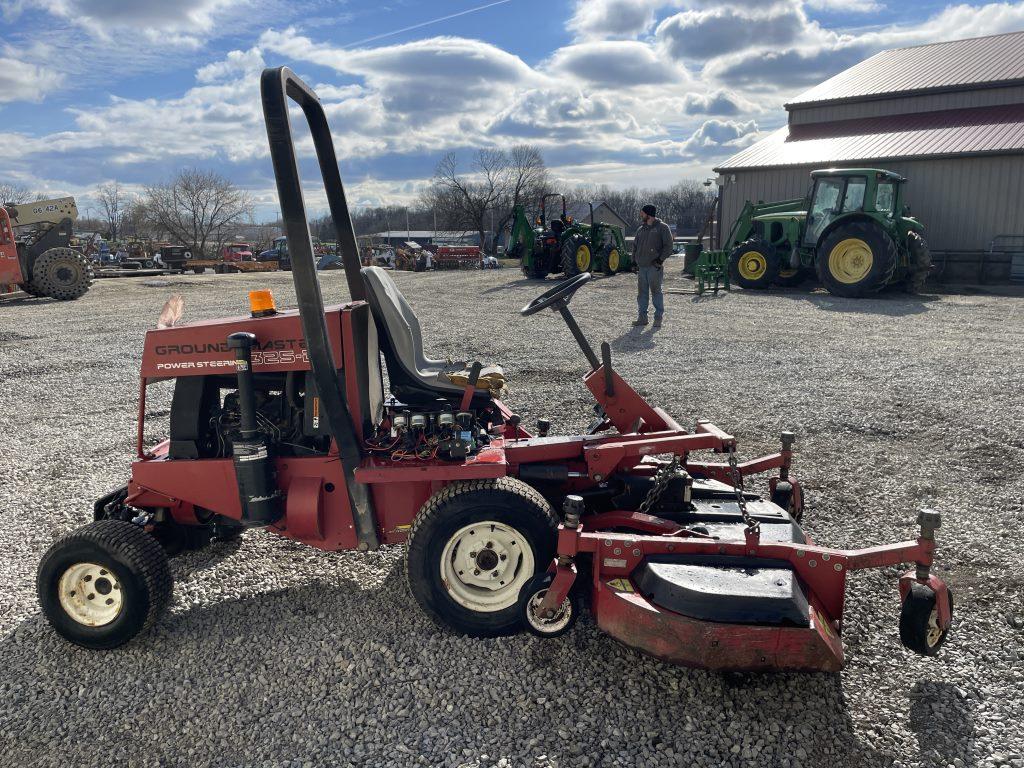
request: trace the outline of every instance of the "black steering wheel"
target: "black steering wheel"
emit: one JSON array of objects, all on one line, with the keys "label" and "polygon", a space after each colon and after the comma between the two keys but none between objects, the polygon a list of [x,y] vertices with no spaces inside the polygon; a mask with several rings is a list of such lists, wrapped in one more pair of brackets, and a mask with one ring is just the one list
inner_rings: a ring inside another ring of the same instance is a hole
[{"label": "black steering wheel", "polygon": [[561,282],[551,289],[540,295],[520,310],[521,316],[530,316],[546,308],[553,307],[558,304],[568,304],[573,294],[586,283],[592,279],[591,273],[584,272]]}]

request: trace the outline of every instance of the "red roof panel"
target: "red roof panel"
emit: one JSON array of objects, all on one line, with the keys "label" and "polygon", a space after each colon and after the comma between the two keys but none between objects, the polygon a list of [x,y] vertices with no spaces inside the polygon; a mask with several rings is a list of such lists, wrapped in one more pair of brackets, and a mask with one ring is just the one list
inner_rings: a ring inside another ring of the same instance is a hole
[{"label": "red roof panel", "polygon": [[718,170],[754,167],[776,167],[909,157],[1024,151],[1024,104],[950,110],[856,119],[784,127],[733,156],[719,166]]}]

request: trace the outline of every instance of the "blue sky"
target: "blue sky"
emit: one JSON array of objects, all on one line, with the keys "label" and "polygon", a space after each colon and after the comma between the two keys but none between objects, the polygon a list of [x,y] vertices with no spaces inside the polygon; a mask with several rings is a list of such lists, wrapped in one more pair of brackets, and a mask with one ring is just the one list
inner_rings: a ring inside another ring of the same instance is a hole
[{"label": "blue sky", "polygon": [[357,204],[405,203],[415,198],[443,154],[454,151],[467,162],[476,148],[539,144],[555,176],[565,182],[664,187],[684,178],[704,179],[713,165],[785,122],[784,101],[882,49],[1024,29],[1024,2],[960,4],[874,0],[503,0],[176,0],[0,0],[0,183],[18,183],[44,194],[75,194],[85,210],[96,185],[115,180],[136,192],[186,166],[216,169],[253,193],[259,218],[274,217],[277,206],[257,95],[261,68],[286,63],[318,90],[329,114],[350,198]]}]

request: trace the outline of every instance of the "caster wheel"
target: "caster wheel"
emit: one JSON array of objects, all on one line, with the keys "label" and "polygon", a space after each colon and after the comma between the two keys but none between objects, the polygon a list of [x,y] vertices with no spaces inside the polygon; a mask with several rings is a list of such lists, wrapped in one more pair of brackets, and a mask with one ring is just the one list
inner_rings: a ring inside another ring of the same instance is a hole
[{"label": "caster wheel", "polygon": [[[899,625],[901,643],[907,648],[921,655],[934,656],[945,642],[949,629],[940,629],[938,622],[938,612],[935,592],[926,585],[914,583],[902,606]],[[953,596],[951,591],[947,589],[951,616],[953,608]]]},{"label": "caster wheel", "polygon": [[794,491],[793,485],[789,482],[780,480],[771,494],[770,500],[774,504],[787,511],[795,522],[801,523],[803,515],[803,504],[798,508],[796,507]]},{"label": "caster wheel", "polygon": [[573,627],[580,613],[580,602],[573,588],[553,617],[543,617],[538,614],[538,609],[554,579],[554,575],[550,573],[542,573],[535,576],[522,587],[519,599],[519,611],[524,625],[528,631],[540,637],[553,638],[565,634]]},{"label": "caster wheel", "polygon": [[172,591],[172,580],[167,557],[156,539],[134,524],[117,520],[100,520],[84,526],[54,543],[43,557],[37,572],[37,592],[42,611],[54,629],[68,641],[90,649],[108,649],[120,646],[157,621],[170,602]]}]

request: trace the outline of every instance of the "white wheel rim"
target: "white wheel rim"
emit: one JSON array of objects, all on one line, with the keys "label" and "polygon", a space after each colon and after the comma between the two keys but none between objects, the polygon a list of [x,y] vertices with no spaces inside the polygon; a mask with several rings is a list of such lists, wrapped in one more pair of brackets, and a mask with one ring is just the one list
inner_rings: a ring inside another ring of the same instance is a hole
[{"label": "white wheel rim", "polygon": [[534,573],[534,555],[526,538],[518,531],[510,526],[494,521],[482,521],[462,528],[449,539],[443,550],[440,565],[440,576],[453,600],[473,612],[496,612],[515,605],[521,588]]},{"label": "white wheel rim", "polygon": [[58,594],[60,605],[68,616],[78,623],[86,626],[97,627],[104,626],[114,621],[120,613],[123,605],[123,594],[116,576],[109,568],[93,563],[78,563],[65,570],[58,583]]},{"label": "white wheel rim", "polygon": [[938,622],[938,613],[937,608],[934,608],[929,615],[926,637],[926,641],[929,647],[936,647],[942,636],[942,632]]},{"label": "white wheel rim", "polygon": [[570,600],[567,596],[553,617],[547,618],[541,617],[538,612],[541,604],[548,591],[544,588],[531,597],[526,613],[527,620],[534,629],[542,633],[555,633],[564,629],[572,618],[572,605]]}]

